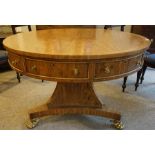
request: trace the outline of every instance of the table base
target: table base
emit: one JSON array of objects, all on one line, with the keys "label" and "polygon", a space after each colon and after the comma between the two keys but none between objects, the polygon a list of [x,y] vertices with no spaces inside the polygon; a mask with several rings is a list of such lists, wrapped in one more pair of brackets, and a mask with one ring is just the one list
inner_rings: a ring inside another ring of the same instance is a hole
[{"label": "table base", "polygon": [[58,82],[54,92],[52,96],[46,104],[40,107],[29,114],[30,120],[29,122],[28,120],[27,126],[28,128],[32,128],[36,126],[38,123],[38,118],[45,116],[54,115],[78,114],[85,115],[92,115],[104,117],[114,119],[113,123],[115,128],[121,129],[123,126],[120,120],[121,118],[121,114],[117,112],[113,112],[113,111],[107,109],[107,107],[103,104],[101,102],[96,95],[92,83],[64,83]]}]

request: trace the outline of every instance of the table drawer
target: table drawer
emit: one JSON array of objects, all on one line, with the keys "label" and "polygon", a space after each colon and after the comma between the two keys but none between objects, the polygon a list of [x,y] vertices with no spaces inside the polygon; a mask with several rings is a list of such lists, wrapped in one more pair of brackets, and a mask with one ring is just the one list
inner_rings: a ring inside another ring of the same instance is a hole
[{"label": "table drawer", "polygon": [[84,63],[74,63],[58,62],[46,61],[42,60],[26,59],[26,68],[27,72],[32,74],[44,76],[59,78],[87,78],[88,76],[88,64]]},{"label": "table drawer", "polygon": [[140,67],[142,67],[144,61],[143,56],[144,55],[139,55],[141,56],[137,56],[133,58],[128,59],[128,61],[126,62],[128,62],[126,67],[128,72],[129,72],[136,69]]},{"label": "table drawer", "polygon": [[24,58],[23,57],[16,54],[10,53],[8,53],[8,57],[10,64],[10,65],[19,70],[23,71],[24,69]]},{"label": "table drawer", "polygon": [[122,74],[128,73],[137,69],[141,67],[143,62],[142,55],[138,55],[138,56],[131,57],[129,58],[125,58],[120,60],[112,59],[108,61],[104,61],[102,62],[96,63],[95,72],[95,78],[100,78],[105,77],[105,78],[107,77],[118,76]]}]

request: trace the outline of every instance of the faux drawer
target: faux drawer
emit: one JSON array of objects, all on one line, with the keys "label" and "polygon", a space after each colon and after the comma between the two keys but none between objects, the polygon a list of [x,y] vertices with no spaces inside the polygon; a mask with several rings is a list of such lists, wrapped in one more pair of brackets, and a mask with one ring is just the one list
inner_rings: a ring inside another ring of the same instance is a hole
[{"label": "faux drawer", "polygon": [[23,71],[24,69],[24,58],[23,57],[12,53],[8,53],[8,57],[10,64],[10,65],[19,70]]},{"label": "faux drawer", "polygon": [[131,71],[133,71],[141,67],[143,62],[142,57],[142,55],[138,56],[136,56],[129,58],[125,58],[120,60],[114,59],[112,59],[108,61],[96,63],[95,72],[95,78],[100,78],[105,77],[116,76],[127,73]]},{"label": "faux drawer", "polygon": [[61,78],[87,78],[88,76],[88,65],[84,63],[72,63],[58,62],[46,61],[42,60],[26,59],[26,68],[27,72],[32,74],[44,76],[50,77]]}]

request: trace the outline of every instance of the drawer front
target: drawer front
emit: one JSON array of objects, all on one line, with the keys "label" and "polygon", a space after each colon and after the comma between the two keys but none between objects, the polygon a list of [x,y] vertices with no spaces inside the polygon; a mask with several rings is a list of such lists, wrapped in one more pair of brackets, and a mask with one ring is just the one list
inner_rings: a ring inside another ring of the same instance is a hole
[{"label": "drawer front", "polygon": [[26,59],[26,67],[27,73],[32,73],[30,74],[45,76],[49,77],[62,78],[88,78],[88,64],[82,63],[74,63],[56,62],[40,60]]},{"label": "drawer front", "polygon": [[21,56],[15,54],[9,53],[8,54],[8,58],[11,65],[12,66],[17,69],[21,71],[24,71],[24,58]]},{"label": "drawer front", "polygon": [[127,67],[126,67],[128,72],[129,72],[136,69],[140,67],[142,67],[144,60],[143,61],[143,56],[141,55],[139,56],[137,56],[128,60],[128,64]]},{"label": "drawer front", "polygon": [[139,56],[135,56],[130,58],[121,59],[121,60],[112,59],[108,61],[96,63],[95,72],[95,78],[102,78],[106,77],[104,78],[115,76],[119,76],[120,74],[120,76],[126,73],[130,73],[130,72],[135,70],[141,67],[143,62],[142,55],[137,55]]}]

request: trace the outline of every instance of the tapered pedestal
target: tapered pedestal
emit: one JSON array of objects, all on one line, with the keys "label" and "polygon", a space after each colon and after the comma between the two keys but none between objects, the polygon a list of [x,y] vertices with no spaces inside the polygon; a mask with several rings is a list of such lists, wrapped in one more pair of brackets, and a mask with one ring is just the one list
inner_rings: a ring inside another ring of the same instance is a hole
[{"label": "tapered pedestal", "polygon": [[[53,94],[45,105],[42,106],[41,109],[37,109],[33,112],[30,113],[30,120],[32,121],[36,119],[44,116],[53,115],[57,115],[74,114],[93,115],[110,118],[114,120],[118,123],[120,121],[121,117],[120,113],[109,111],[106,106],[102,104],[95,94],[92,83],[57,83],[57,85]],[[37,125],[36,121],[35,122]]]}]

